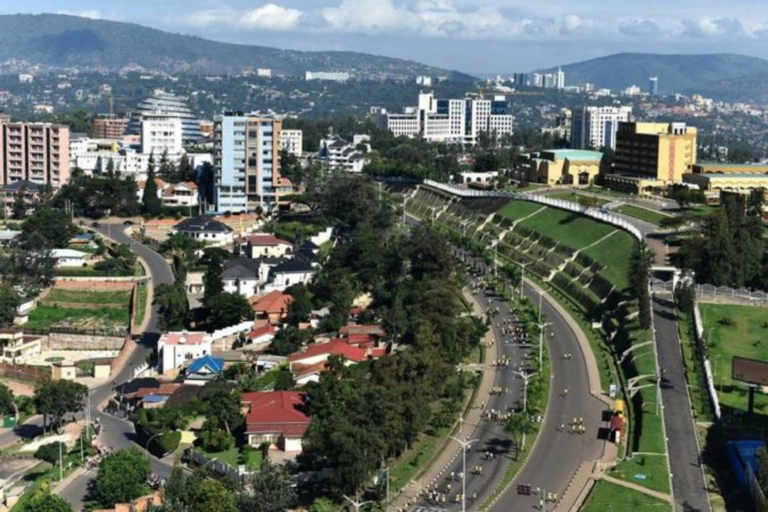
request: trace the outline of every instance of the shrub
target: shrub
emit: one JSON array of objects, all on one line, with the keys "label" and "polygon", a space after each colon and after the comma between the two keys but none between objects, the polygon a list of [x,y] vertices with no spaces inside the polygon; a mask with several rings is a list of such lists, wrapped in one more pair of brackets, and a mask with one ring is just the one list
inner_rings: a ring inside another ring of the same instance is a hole
[{"label": "shrub", "polygon": [[34,454],[35,458],[54,464],[58,462],[59,458],[60,448],[63,457],[67,452],[67,450],[63,443],[57,442],[41,445]]}]

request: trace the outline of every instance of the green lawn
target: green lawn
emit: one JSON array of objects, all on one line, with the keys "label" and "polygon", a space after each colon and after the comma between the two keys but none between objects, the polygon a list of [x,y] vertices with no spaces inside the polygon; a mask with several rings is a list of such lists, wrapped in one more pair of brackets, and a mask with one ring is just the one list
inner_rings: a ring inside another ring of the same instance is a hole
[{"label": "green lawn", "polygon": [[547,187],[547,185],[538,183],[529,183],[523,187],[519,187],[515,185],[510,185],[505,189],[512,192],[528,192],[538,190]]},{"label": "green lawn", "polygon": [[[704,303],[699,304],[705,331],[705,337],[710,337],[708,343],[718,396],[722,405],[746,411],[748,396],[746,385],[731,379],[732,358],[738,356],[765,361],[768,361],[768,308]],[[755,410],[768,414],[768,395],[758,392],[755,396]],[[730,320],[731,325],[724,325],[721,320]]]},{"label": "green lawn", "polygon": [[137,309],[135,312],[135,326],[141,326],[144,320],[147,304],[148,295],[147,284],[139,284],[136,289],[138,294],[137,301]]},{"label": "green lawn", "polygon": [[130,300],[131,293],[130,290],[108,291],[74,290],[70,289],[54,288],[46,297],[45,302],[91,303],[128,305]]},{"label": "green lawn", "polygon": [[507,217],[513,220],[516,220],[528,216],[545,207],[542,205],[534,202],[518,200],[516,201],[511,201],[501,209],[498,213]]},{"label": "green lawn", "polygon": [[637,241],[635,237],[627,232],[616,228],[618,230],[611,237],[584,251],[585,254],[591,257],[606,267],[599,273],[605,278],[613,283],[619,290],[623,290],[628,286],[629,282],[628,270],[630,267],[631,256]]},{"label": "green lawn", "polygon": [[[609,472],[610,476],[640,485],[659,492],[666,493],[670,493],[669,478],[669,474],[667,466],[667,459],[665,455],[637,455],[631,460],[625,460],[619,464]],[[643,475],[647,478],[645,480],[634,478],[638,475]]]},{"label": "green lawn", "polygon": [[637,197],[637,195],[635,194],[619,191],[617,191],[597,186],[592,186],[584,190],[592,193],[601,195],[605,196],[609,196],[619,198]]},{"label": "green lawn", "polygon": [[639,492],[605,481],[598,481],[589,496],[584,506],[582,507],[581,512],[658,512],[662,511],[671,512],[672,508],[670,504]]},{"label": "green lawn", "polygon": [[579,214],[554,208],[547,208],[547,210],[521,222],[521,225],[537,231],[574,249],[581,249],[599,240],[618,228],[597,221]]},{"label": "green lawn", "polygon": [[600,207],[612,201],[604,199],[585,195],[574,192],[564,191],[560,191],[547,194],[547,198],[548,197],[555,199],[560,199],[575,203],[579,203],[579,198],[587,198],[596,200],[596,206]]},{"label": "green lawn", "polygon": [[617,212],[637,218],[653,224],[660,225],[664,219],[670,218],[670,216],[645,208],[635,206],[633,205],[625,204],[613,209]]},{"label": "green lawn", "polygon": [[40,304],[29,314],[29,320],[24,326],[31,329],[47,329],[51,327],[106,328],[126,328],[129,321],[129,312],[127,306],[119,308],[113,307],[104,307],[96,309],[84,309],[62,308]]}]

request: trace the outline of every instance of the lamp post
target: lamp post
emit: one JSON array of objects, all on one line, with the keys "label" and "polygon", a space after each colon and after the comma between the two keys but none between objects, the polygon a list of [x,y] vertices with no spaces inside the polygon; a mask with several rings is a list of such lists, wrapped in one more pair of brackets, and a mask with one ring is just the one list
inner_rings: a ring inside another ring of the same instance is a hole
[{"label": "lamp post", "polygon": [[150,453],[149,450],[149,446],[152,440],[157,437],[165,434],[165,432],[159,432],[150,437],[146,444],[145,448],[147,453],[147,458],[149,461],[149,457]]},{"label": "lamp post", "polygon": [[548,325],[552,325],[552,322],[545,322],[537,324],[539,328],[540,333],[539,334],[539,355],[538,360],[540,369],[542,368],[543,360],[543,336],[544,328],[548,326]]},{"label": "lamp post", "polygon": [[372,502],[370,501],[362,502],[358,502],[352,499],[345,495],[343,497],[349,501],[355,509],[356,512],[359,512],[361,508],[362,507],[367,504]]},{"label": "lamp post", "polygon": [[529,382],[538,372],[528,373],[518,371],[514,371],[514,374],[519,375],[523,379],[524,383],[524,394],[523,401],[524,399],[523,408],[524,412],[527,412],[527,389]]},{"label": "lamp post", "polygon": [[524,289],[524,274],[526,266],[531,262],[523,263],[516,263],[521,266],[520,288],[520,299],[524,298],[523,297]]},{"label": "lamp post", "polygon": [[462,447],[463,461],[462,490],[462,512],[466,512],[466,478],[467,474],[466,469],[466,456],[467,448],[473,443],[479,440],[476,439],[472,440],[461,440],[452,436],[450,437]]}]

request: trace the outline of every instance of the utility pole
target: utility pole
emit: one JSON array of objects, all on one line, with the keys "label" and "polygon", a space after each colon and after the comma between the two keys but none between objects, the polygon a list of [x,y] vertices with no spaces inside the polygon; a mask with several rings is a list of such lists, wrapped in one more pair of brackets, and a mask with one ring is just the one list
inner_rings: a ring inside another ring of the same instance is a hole
[{"label": "utility pole", "polygon": [[527,389],[529,382],[538,372],[530,373],[526,373],[518,371],[514,371],[514,374],[519,375],[523,379],[524,383],[524,402],[523,404],[524,412],[527,412]]},{"label": "utility pole", "polygon": [[477,439],[471,440],[465,440],[463,441],[452,436],[450,437],[462,447],[463,461],[462,488],[462,512],[466,512],[466,478],[467,474],[466,469],[466,456],[467,448],[473,443],[477,441]]},{"label": "utility pole", "polygon": [[522,299],[524,295],[524,274],[526,266],[531,262],[528,262],[528,263],[521,264],[523,263],[518,263],[521,267],[520,289],[520,299]]},{"label": "utility pole", "polygon": [[59,454],[59,481],[63,480],[63,469],[62,448],[62,442],[58,442]]},{"label": "utility pole", "polygon": [[349,501],[355,509],[356,512],[359,512],[362,507],[367,504],[371,503],[371,501],[362,502],[358,502],[352,499],[345,495],[342,496]]},{"label": "utility pole", "polygon": [[543,368],[542,367],[543,361],[543,338],[544,328],[552,324],[552,322],[547,322],[538,324],[540,333],[539,338],[539,355],[538,359],[539,365],[539,369]]}]

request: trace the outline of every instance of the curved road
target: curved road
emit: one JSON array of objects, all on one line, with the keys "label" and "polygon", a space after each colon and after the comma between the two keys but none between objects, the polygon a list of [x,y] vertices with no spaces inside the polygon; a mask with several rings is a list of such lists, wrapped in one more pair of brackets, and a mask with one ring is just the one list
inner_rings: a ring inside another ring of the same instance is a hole
[{"label": "curved road", "polygon": [[[107,383],[91,390],[91,418],[99,417],[102,429],[98,437],[98,442],[115,450],[131,448],[138,446],[134,443],[135,433],[132,423],[101,412],[97,408],[113,394],[113,387],[111,383]],[[102,224],[94,230],[116,242],[128,245],[135,254],[144,260],[149,268],[153,289],[162,284],[172,284],[174,280],[172,269],[162,256],[153,250],[135,241],[124,233],[125,226],[121,224]],[[133,369],[142,364],[155,347],[159,336],[157,329],[157,306],[152,305],[146,329],[139,342],[119,373],[112,378],[119,384],[133,379]],[[91,482],[95,476],[97,470],[93,469],[80,475],[72,481],[60,492],[60,496],[67,500],[75,510],[81,510]],[[149,459],[153,472],[163,475],[169,474],[172,467],[151,455]]]}]

